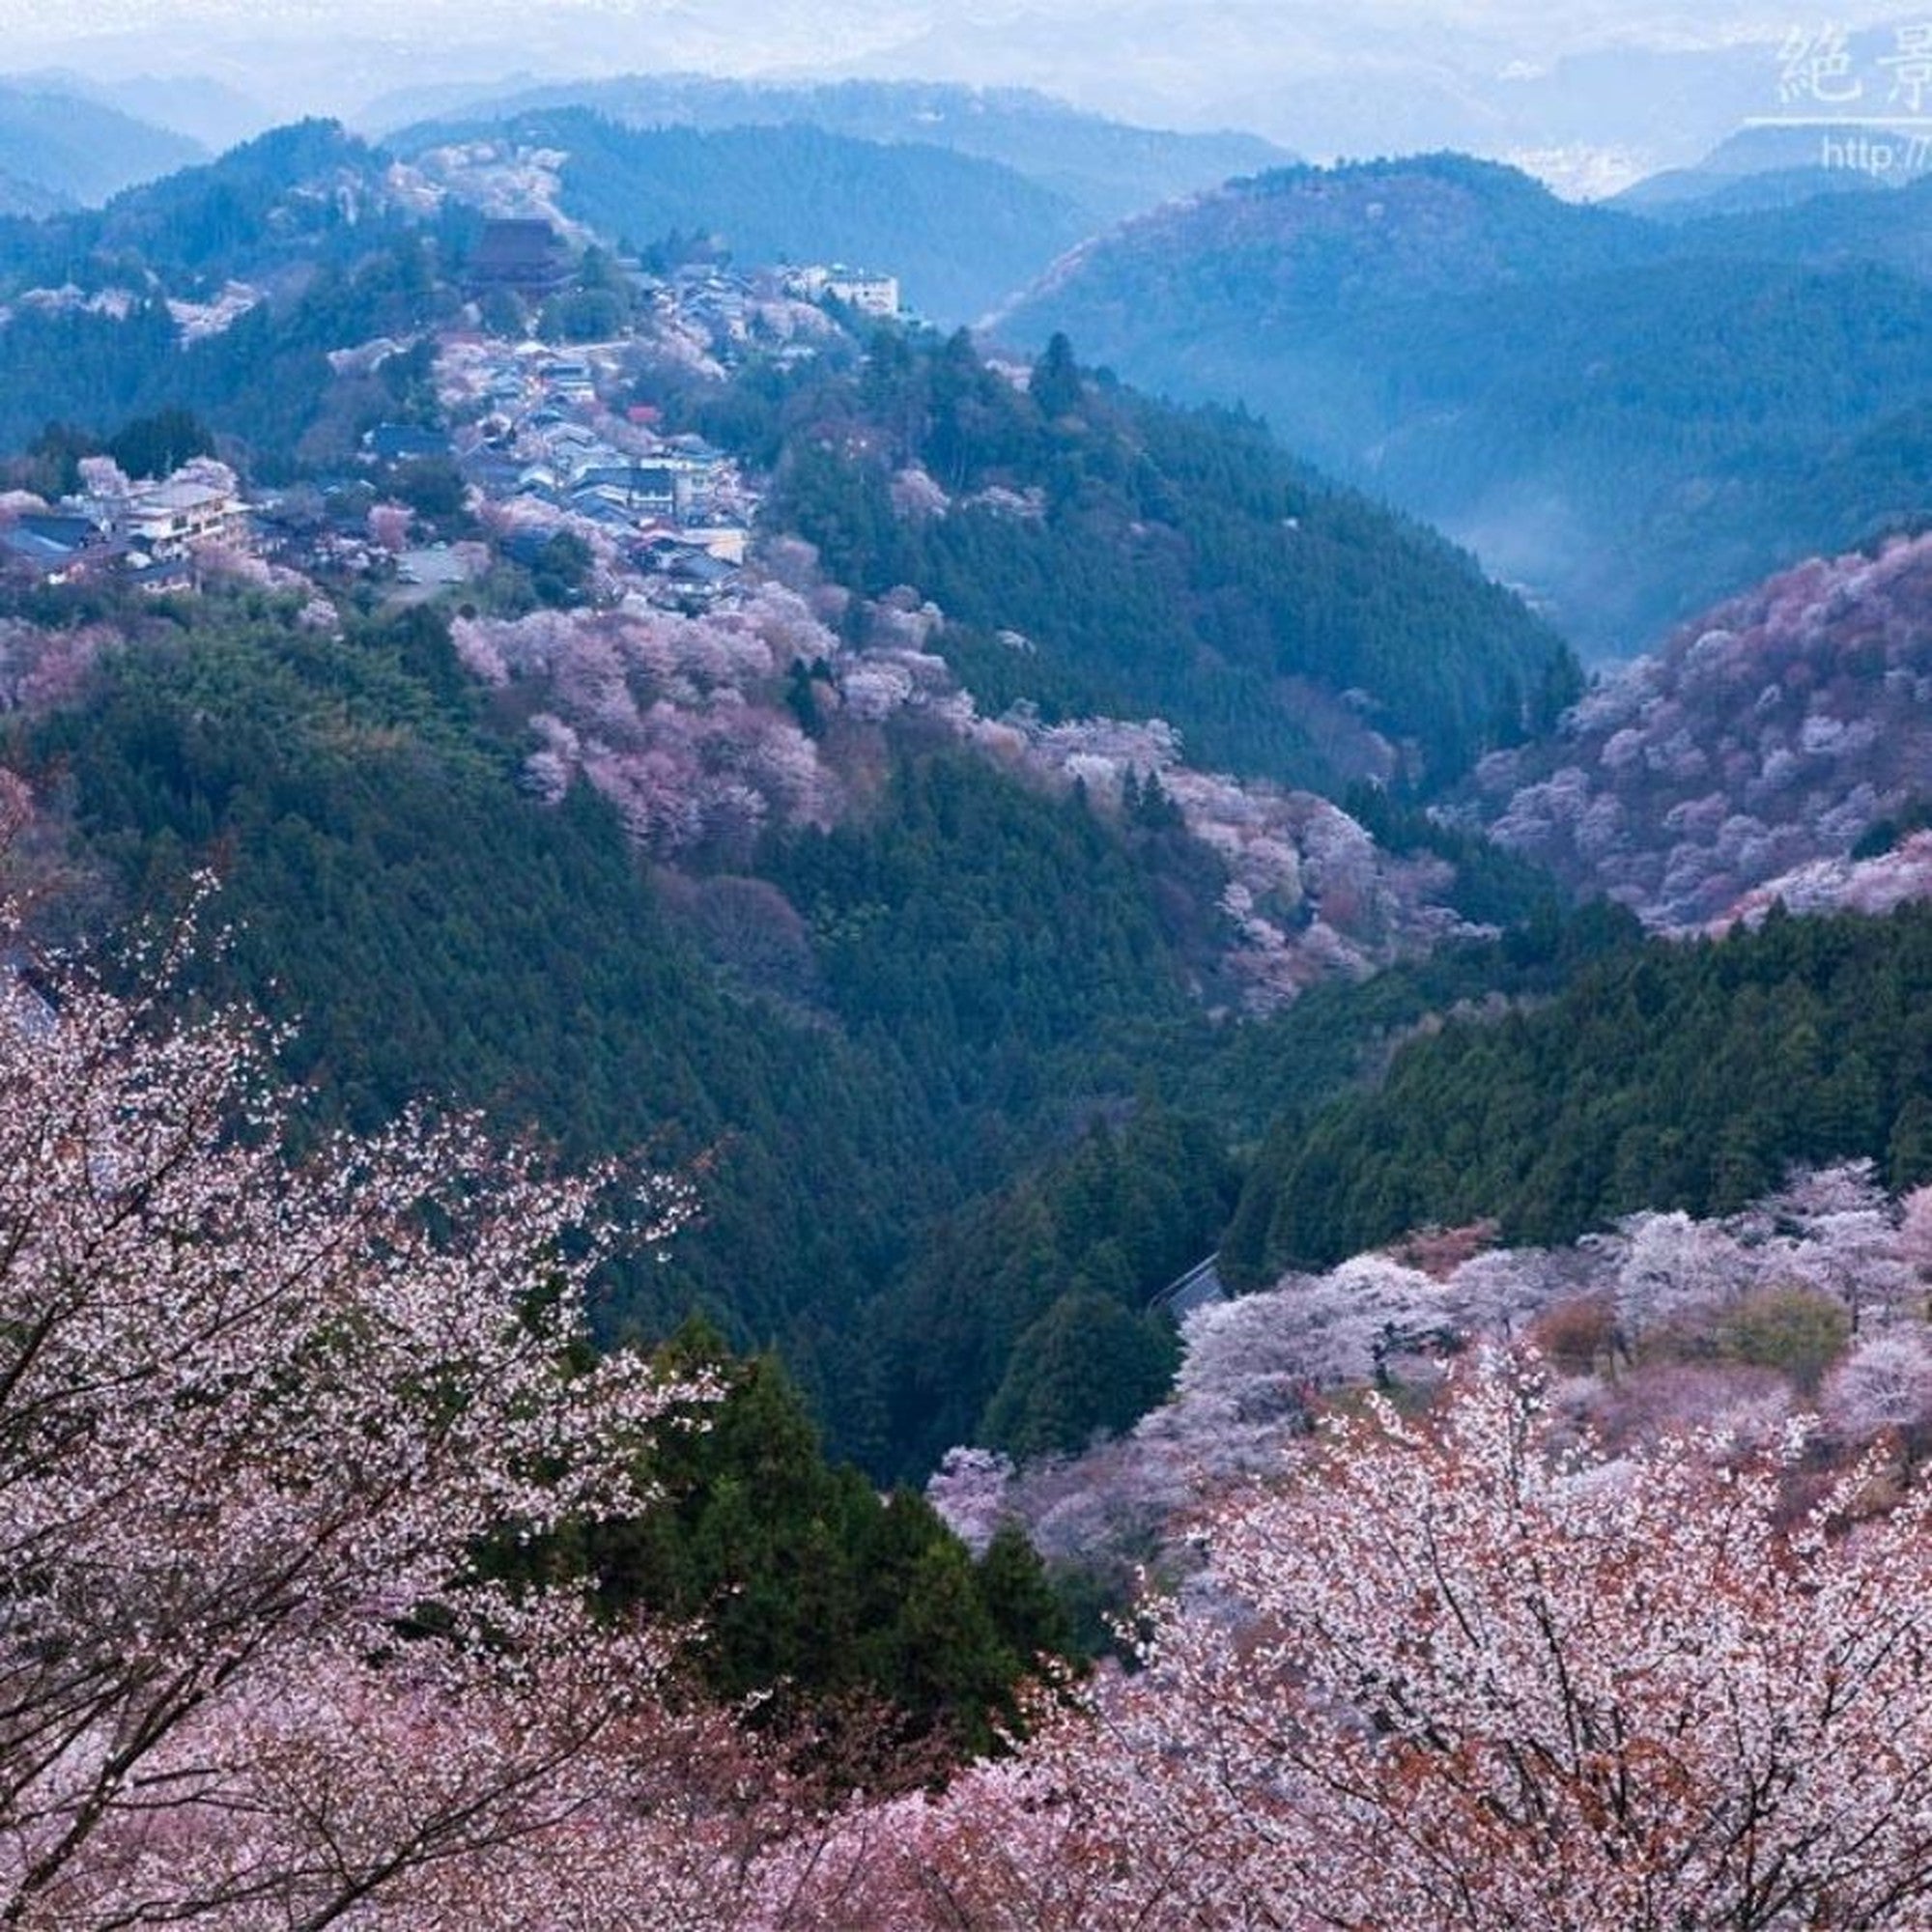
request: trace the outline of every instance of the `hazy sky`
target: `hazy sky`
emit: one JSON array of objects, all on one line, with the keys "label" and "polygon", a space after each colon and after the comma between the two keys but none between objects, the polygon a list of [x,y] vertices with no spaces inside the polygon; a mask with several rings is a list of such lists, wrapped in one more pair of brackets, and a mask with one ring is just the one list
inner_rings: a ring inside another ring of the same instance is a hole
[{"label": "hazy sky", "polygon": [[[227,37],[366,36],[455,44],[524,36],[534,63],[551,67],[567,49],[539,43],[586,34],[601,42],[624,33],[661,41],[666,55],[704,52],[740,71],[847,61],[905,43],[1014,29],[1027,41],[1057,29],[1071,42],[1095,42],[1160,23],[1168,54],[1183,52],[1190,32],[1220,40],[1232,22],[1248,34],[1275,31],[1286,41],[1344,53],[1352,39],[1399,33],[1424,57],[1432,39],[1518,48],[1530,61],[1605,44],[1705,48],[1743,39],[1773,40],[1793,25],[1854,24],[1911,16],[1914,8],[1897,4],[1766,5],[1760,0],[1378,0],[1343,6],[1284,0],[914,0],[908,5],[863,0],[0,0],[0,31],[14,59],[80,48],[103,37],[137,36],[192,66],[201,50]],[[1932,19],[1932,0],[1918,13]]]},{"label": "hazy sky", "polygon": [[1618,173],[1691,157],[1776,100],[1776,45],[1788,33],[1932,21],[1932,0],[1824,6],[1740,0],[0,0],[2,64],[16,71],[61,65],[104,81],[193,73],[216,79],[271,118],[320,111],[351,115],[408,87],[680,69],[751,76],[870,76],[1030,84],[1100,111],[1174,126],[1242,126],[1317,156],[1451,144],[1506,156],[1553,156],[1545,173]]}]

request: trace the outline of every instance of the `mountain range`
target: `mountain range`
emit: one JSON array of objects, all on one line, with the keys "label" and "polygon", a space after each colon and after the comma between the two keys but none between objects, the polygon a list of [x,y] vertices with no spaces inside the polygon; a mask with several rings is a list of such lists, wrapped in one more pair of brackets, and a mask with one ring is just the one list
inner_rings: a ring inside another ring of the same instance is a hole
[{"label": "mountain range", "polygon": [[1084,355],[1159,392],[1242,404],[1263,413],[1289,445],[1445,529],[1536,596],[1591,654],[1630,654],[1707,604],[1807,550],[1841,548],[1926,506],[1927,480],[1914,472],[1915,414],[1931,391],[1930,182],[1881,194],[1832,194],[1759,213],[1669,223],[1562,202],[1518,172],[1447,155],[1338,168],[1273,171],[1145,214],[1074,250],[993,321],[995,332],[1028,344],[1064,330]]},{"label": "mountain range", "polygon": [[[1779,129],[1605,209],[1463,155],[1314,168],[1258,143],[1108,125],[1032,95],[931,85],[465,84],[382,141],[316,118],[115,188],[15,176],[1,139],[0,643],[0,1476],[14,1506],[0,1665],[22,1690],[0,1767],[34,1802],[0,1829],[9,1923],[188,1918],[901,1931],[958,1924],[1492,1923],[1882,1919],[1932,1892],[1921,1797],[1932,1321],[1932,183],[1839,182]],[[1751,48],[1484,72],[1466,22],[1431,69],[1363,60],[1354,84],[1414,82],[1416,121],[1528,96],[1613,103],[1632,75],[1745,83]],[[1194,12],[1175,70],[1227,58],[1282,19],[1271,73],[1329,30],[1239,0]],[[724,14],[670,0],[663,39],[820,30],[810,10]],[[943,16],[865,0],[873,68],[946,40]],[[1017,42],[1094,44],[1092,17],[997,0]],[[899,277],[919,316],[823,266],[835,257]],[[1371,0],[1364,52],[1413,46]]]},{"label": "mountain range", "polygon": [[1081,111],[1033,89],[853,81],[809,85],[743,82],[688,74],[638,74],[603,80],[445,90],[442,99],[403,94],[370,103],[355,120],[405,151],[434,137],[437,124],[502,123],[559,108],[582,108],[630,128],[728,129],[803,125],[858,140],[945,149],[1002,164],[1076,207],[1092,230],[1168,199],[1293,158],[1271,142],[1244,133],[1185,133],[1134,126]]},{"label": "mountain range", "polygon": [[[157,0],[113,0],[113,18],[90,22],[88,67],[101,75],[203,70],[258,99],[266,122],[328,111],[379,128],[491,96],[636,71],[642,48],[663,71],[764,76],[800,89],[843,81],[1008,89],[1047,76],[1082,108],[1144,126],[1243,128],[1310,156],[1365,156],[1385,150],[1393,128],[1411,146],[1450,146],[1541,165],[1585,191],[1605,191],[1660,167],[1689,164],[1746,118],[1778,108],[1782,24],[1745,3],[1639,23],[1626,7],[1559,11],[1515,6],[1439,10],[1420,32],[1412,9],[1393,0],[1332,16],[1260,0],[1233,0],[1208,12],[1172,0],[1134,0],[1091,16],[1040,0],[888,6],[861,0],[810,14],[769,0],[723,13],[684,3],[653,7],[643,33],[621,6],[573,9],[568,31],[534,36],[512,0],[432,0],[403,15],[356,0],[328,11],[252,20],[206,6],[155,17]],[[70,61],[79,13],[28,16],[18,37],[21,59]],[[450,85],[441,98],[384,103],[406,78],[421,74]],[[1850,35],[1848,51],[1863,65],[1889,50],[1890,34],[1877,29]],[[229,135],[196,128],[213,146]]]},{"label": "mountain range", "polygon": [[206,156],[201,143],[67,88],[24,80],[0,81],[0,213],[43,214],[65,207],[99,203],[127,185],[167,175]]},{"label": "mountain range", "polygon": [[[1688,926],[1738,912],[1799,867],[1911,856],[1923,546],[1807,564],[1698,623],[1654,664],[1586,690],[1562,636],[1438,535],[1325,478],[1239,413],[1157,404],[1053,340],[1025,361],[983,353],[964,331],[854,328],[827,316],[767,355],[750,298],[735,369],[657,344],[657,297],[615,311],[636,339],[603,369],[609,403],[715,445],[759,482],[759,578],[713,614],[670,616],[626,604],[621,571],[589,599],[508,555],[451,477],[389,477],[435,534],[491,554],[489,574],[440,611],[272,571],[203,600],[128,609],[39,593],[13,633],[15,760],[46,783],[55,840],[110,903],[166,889],[195,858],[221,856],[246,927],[236,981],[316,1016],[297,1063],[328,1115],[373,1124],[429,1085],[594,1153],[673,1122],[675,1156],[704,1162],[713,1214],[668,1273],[613,1289],[609,1332],[701,1304],[740,1341],[779,1343],[851,1452],[884,1474],[923,1470],[959,1432],[1063,1445],[1158,1391],[1164,1346],[1146,1298],[1275,1196],[1236,1191],[1248,1171],[1321,1178],[1322,1110],[1445,1006],[1554,994],[1598,959],[1643,949],[1627,911],[1565,912],[1559,888]],[[1660,463],[1654,415],[1705,396],[1719,429],[1766,397],[1796,426],[1866,425],[1815,468],[1889,509],[1909,500],[1921,439],[1885,410],[1920,370],[1912,240],[1861,226],[1866,196],[1689,227],[1566,206],[1510,170],[1445,158],[1337,171],[1292,169],[1142,218],[1065,265],[1067,284],[1133,235],[1181,233],[1211,210],[1232,266],[1215,298],[1254,280],[1334,357],[1406,341],[1416,393],[1511,343],[1518,394],[1484,393],[1494,421],[1556,438],[1523,374],[1537,354],[1551,409],[1565,362],[1648,340],[1647,389],[1605,380],[1629,463]],[[36,477],[164,402],[196,409],[238,459],[312,480],[386,417],[474,434],[475,395],[437,374],[440,354],[516,359],[466,303],[463,264],[482,218],[452,187],[503,127],[390,154],[315,122],[86,211],[5,230],[14,441],[58,411],[73,428],[38,445]],[[1002,169],[967,155],[813,130],[644,130],[562,108],[506,124],[550,146],[545,191],[581,208],[562,137],[600,160],[606,231],[651,201],[650,162],[760,141],[810,167]],[[1686,292],[1759,290],[1757,333],[1732,329],[1687,368]],[[1083,1395],[1026,1367],[1102,1328],[1119,1381]],[[1321,1234],[1339,1242],[1437,1198],[1411,1173]],[[192,343],[156,295],[203,297],[240,280],[247,306]],[[1803,393],[1797,320],[1845,322],[1825,396]],[[1751,1144],[1754,1185],[1811,1144],[1780,1114]],[[1885,295],[1861,334],[1844,291]]]}]

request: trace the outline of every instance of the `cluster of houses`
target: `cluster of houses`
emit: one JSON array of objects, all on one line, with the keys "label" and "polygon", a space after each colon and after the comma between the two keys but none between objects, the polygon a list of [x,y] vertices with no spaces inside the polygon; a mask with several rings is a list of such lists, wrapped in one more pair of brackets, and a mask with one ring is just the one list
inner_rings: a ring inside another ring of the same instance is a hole
[{"label": "cluster of houses", "polygon": [[[481,412],[453,432],[411,423],[380,423],[362,438],[360,473],[313,488],[311,514],[298,520],[272,497],[251,503],[225,465],[198,458],[164,479],[132,483],[102,458],[84,461],[81,491],[51,504],[28,496],[0,500],[0,575],[50,585],[111,578],[153,592],[194,588],[210,547],[282,560],[303,569],[365,571],[383,564],[382,547],[368,540],[368,507],[414,465],[449,468],[487,501],[512,507],[511,528],[497,539],[502,554],[527,563],[558,526],[605,533],[611,551],[673,603],[709,604],[737,582],[757,504],[732,460],[697,436],[661,434],[656,410],[640,406],[613,418],[598,401],[599,371],[582,357],[538,345],[471,338],[467,346],[484,378]],[[397,562],[404,582],[431,582],[440,560],[407,552]],[[515,527],[518,504],[533,510],[526,527]]]},{"label": "cluster of houses", "polygon": [[866,316],[891,318],[900,313],[901,303],[898,278],[839,265],[804,267],[786,270],[781,280],[785,293],[813,303],[831,298]]},{"label": "cluster of houses", "polygon": [[729,587],[744,561],[756,501],[732,459],[696,435],[664,435],[656,409],[640,404],[614,417],[598,402],[599,370],[583,357],[536,345],[473,338],[459,344],[481,412],[450,437],[391,425],[379,425],[363,441],[370,462],[409,462],[440,454],[486,499],[499,503],[523,501],[599,530],[639,574],[671,580],[681,598],[703,600]]},{"label": "cluster of houses", "polygon": [[[103,460],[83,464],[82,491],[52,505],[32,497],[0,498],[0,576],[56,584],[110,574],[150,591],[194,588],[211,546],[328,574],[394,570],[405,584],[443,586],[460,582],[487,553],[473,543],[397,553],[393,534],[372,534],[379,507],[412,469],[450,471],[483,500],[497,552],[529,564],[560,529],[598,539],[597,551],[639,578],[646,595],[688,608],[715,603],[738,584],[758,500],[733,461],[699,436],[664,433],[657,409],[639,403],[612,413],[602,398],[635,389],[639,351],[718,373],[754,352],[807,357],[835,325],[812,309],[831,300],[878,317],[900,311],[897,279],[828,265],[743,273],[701,260],[653,275],[633,262],[622,266],[641,302],[625,340],[570,349],[476,333],[444,338],[441,361],[462,371],[456,394],[443,394],[455,429],[384,421],[364,434],[354,472],[251,504],[223,465],[200,458],[164,479],[132,483]],[[496,287],[539,299],[564,286],[573,269],[569,249],[542,220],[492,220],[470,272],[480,294]],[[338,374],[365,374],[406,345],[384,340],[330,355]]]},{"label": "cluster of houses", "polygon": [[232,472],[217,463],[197,459],[162,480],[131,484],[107,463],[84,464],[82,491],[48,507],[30,499],[11,507],[0,526],[0,569],[17,578],[56,584],[113,574],[148,591],[174,590],[193,584],[195,554],[211,543],[243,551],[253,546],[251,510],[239,492]]},{"label": "cluster of houses", "polygon": [[785,304],[821,305],[831,299],[866,315],[889,320],[902,313],[898,279],[838,266],[815,265],[744,273],[718,263],[684,264],[661,278],[638,270],[631,279],[649,303],[659,325],[676,327],[703,342],[723,367],[734,366],[753,345],[782,361],[815,353],[810,340],[771,341],[775,322],[783,329]]},{"label": "cluster of houses", "polygon": [[[903,314],[898,278],[836,265],[791,267],[746,275],[717,264],[683,265],[663,280],[640,274],[634,279],[653,302],[660,320],[671,322],[705,338],[721,362],[729,367],[756,339],[760,324],[770,327],[783,302],[816,306],[832,300],[866,316],[888,320]],[[768,342],[760,345],[782,360],[813,353],[809,343],[774,346]]]},{"label": "cluster of houses", "polygon": [[[693,259],[653,270],[635,258],[615,262],[648,330],[676,332],[698,344],[725,369],[735,365],[754,343],[782,361],[813,353],[809,342],[795,341],[782,309],[788,305],[821,306],[830,300],[870,317],[891,318],[902,313],[898,278],[833,263],[744,271],[705,252]],[[570,246],[547,219],[519,217],[489,219],[469,265],[469,293],[479,299],[498,291],[513,294],[534,308],[567,288],[575,272]]]}]

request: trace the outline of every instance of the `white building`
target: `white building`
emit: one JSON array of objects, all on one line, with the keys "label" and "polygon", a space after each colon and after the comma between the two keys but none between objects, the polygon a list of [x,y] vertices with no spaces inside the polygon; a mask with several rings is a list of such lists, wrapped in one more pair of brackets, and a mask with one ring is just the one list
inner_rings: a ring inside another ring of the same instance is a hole
[{"label": "white building", "polygon": [[827,285],[827,294],[865,314],[889,318],[897,314],[900,306],[899,285],[895,276],[867,274],[835,270]]},{"label": "white building", "polygon": [[898,313],[900,305],[899,284],[896,277],[849,269],[841,264],[829,267],[811,266],[796,270],[787,274],[784,285],[788,293],[814,301],[830,297],[868,316],[892,317]]},{"label": "white building", "polygon": [[156,557],[177,557],[199,543],[233,539],[241,532],[244,511],[233,493],[207,482],[172,480],[133,491],[121,513],[121,532],[132,546]]}]

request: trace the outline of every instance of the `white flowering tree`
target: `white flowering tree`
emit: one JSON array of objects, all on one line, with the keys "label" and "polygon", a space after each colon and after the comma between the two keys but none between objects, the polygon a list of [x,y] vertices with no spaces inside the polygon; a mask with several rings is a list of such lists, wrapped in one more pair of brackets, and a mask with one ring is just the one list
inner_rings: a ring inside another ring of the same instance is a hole
[{"label": "white flowering tree", "polygon": [[1126,1927],[1538,1927],[1581,1932],[1851,1927],[1932,1923],[1932,1498],[1917,1490],[1875,1509],[1869,1465],[1790,1521],[1784,1454],[1741,1460],[1721,1441],[1682,1435],[1616,1460],[1559,1445],[1536,1374],[1495,1357],[1468,1367],[1435,1422],[1406,1423],[1386,1407],[1336,1430],[1294,1481],[1236,1495],[1209,1520],[1210,1591],[1152,1607],[1143,1674],[1100,1693],[1088,1713],[1050,1723],[1017,1760],[973,1773],[939,1803],[909,1799],[813,1849],[810,1873],[775,1866],[791,1924],[1125,1932]]},{"label": "white flowering tree", "polygon": [[[731,1923],[720,1864],[724,1811],[696,1774],[719,1742],[696,1716],[672,1719],[662,1699],[669,1638],[598,1625],[575,1589],[493,1585],[477,1554],[487,1539],[644,1506],[639,1456],[656,1431],[698,1416],[703,1388],[668,1385],[628,1354],[590,1363],[580,1340],[585,1279],[617,1234],[610,1173],[558,1182],[460,1122],[333,1141],[298,1168],[279,1151],[286,1121],[266,1077],[267,1036],[243,1019],[173,1020],[161,1007],[73,982],[47,1005],[11,977],[0,987],[0,1925],[57,1928],[208,1923],[227,1927],[674,1927]],[[676,1190],[653,1181],[637,1220],[653,1239],[683,1210]]]},{"label": "white flowering tree", "polygon": [[1932,1336],[1922,1324],[1898,1323],[1863,1337],[1826,1380],[1821,1396],[1821,1408],[1829,1423],[1854,1442],[1891,1431],[1910,1441],[1920,1437],[1932,1419]]}]

